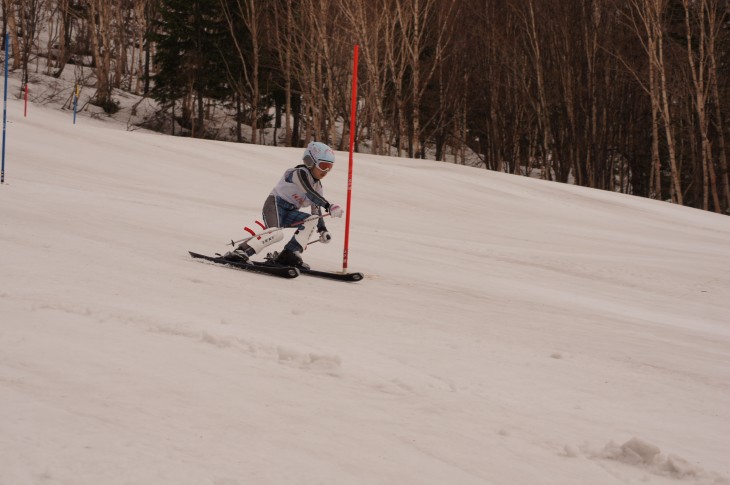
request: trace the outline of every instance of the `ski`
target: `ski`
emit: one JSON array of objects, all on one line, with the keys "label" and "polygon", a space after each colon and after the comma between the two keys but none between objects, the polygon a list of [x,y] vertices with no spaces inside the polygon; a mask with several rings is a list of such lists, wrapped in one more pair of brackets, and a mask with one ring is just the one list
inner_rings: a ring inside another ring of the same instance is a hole
[{"label": "ski", "polygon": [[215,263],[232,267],[251,272],[276,276],[286,278],[296,278],[300,274],[298,269],[292,267],[277,265],[264,264],[253,262],[236,262],[226,260],[219,256],[208,256],[189,251],[190,257],[197,259],[201,259]]},{"label": "ski", "polygon": [[302,268],[297,268],[301,274],[305,274],[311,276],[324,278],[336,280],[338,281],[355,282],[362,280],[364,276],[361,272],[350,273],[346,273],[326,271]]},{"label": "ski", "polygon": [[[302,274],[310,276],[348,282],[356,282],[361,280],[365,277],[361,272],[349,273],[345,273],[329,271],[324,271],[301,267],[295,268]],[[275,254],[268,253],[265,261],[261,262],[252,262],[254,265],[262,267],[288,267],[286,266],[280,265],[274,262]]]}]

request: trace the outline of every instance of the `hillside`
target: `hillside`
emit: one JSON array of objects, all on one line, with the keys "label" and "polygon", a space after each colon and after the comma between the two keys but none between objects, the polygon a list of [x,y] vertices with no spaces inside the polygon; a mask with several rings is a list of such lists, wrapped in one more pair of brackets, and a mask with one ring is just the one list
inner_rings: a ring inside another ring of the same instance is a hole
[{"label": "hillside", "polygon": [[[186,251],[217,252],[258,216],[261,204],[284,169],[298,162],[302,150],[194,140],[126,130],[115,122],[84,118],[73,126],[69,113],[35,106],[24,119],[20,101],[10,100],[5,184],[0,187],[0,474],[0,484],[371,484],[730,484],[730,251],[730,218],[655,201],[436,162],[356,155],[349,268],[366,273],[366,280],[351,285],[303,277],[288,281],[192,261]],[[304,258],[315,267],[336,270],[341,266],[344,220],[328,221],[335,242],[310,246]],[[347,154],[338,152],[337,166],[324,182],[329,199],[345,203]]]}]

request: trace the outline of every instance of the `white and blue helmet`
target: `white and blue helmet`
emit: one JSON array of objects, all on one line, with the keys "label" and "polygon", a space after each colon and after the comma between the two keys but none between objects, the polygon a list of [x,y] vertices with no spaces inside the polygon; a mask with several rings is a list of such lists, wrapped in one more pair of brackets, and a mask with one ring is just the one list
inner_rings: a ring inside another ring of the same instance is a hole
[{"label": "white and blue helmet", "polygon": [[320,161],[334,164],[335,158],[334,151],[327,145],[323,143],[313,141],[308,144],[303,154],[303,161],[306,166],[311,169]]}]

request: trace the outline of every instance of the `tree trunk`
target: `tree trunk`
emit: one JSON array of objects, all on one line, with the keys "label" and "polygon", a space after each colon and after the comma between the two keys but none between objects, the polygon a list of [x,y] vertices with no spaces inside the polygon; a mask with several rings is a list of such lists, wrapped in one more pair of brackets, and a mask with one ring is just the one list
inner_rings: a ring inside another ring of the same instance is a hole
[{"label": "tree trunk", "polygon": [[11,69],[14,70],[18,69],[21,65],[21,52],[16,15],[19,11],[20,5],[18,5],[18,0],[6,0],[6,17],[9,36],[12,61],[12,65]]},{"label": "tree trunk", "polygon": [[110,34],[109,5],[107,0],[89,0],[88,5],[88,15],[87,19],[89,26],[89,39],[91,44],[97,80],[97,88],[95,99],[99,106],[107,106],[111,99],[110,70],[111,56],[108,37]]},{"label": "tree trunk", "polygon": [[[725,130],[718,84],[718,71],[716,49],[718,35],[724,28],[728,11],[723,2],[719,3],[715,0],[703,0],[704,8],[707,8],[709,29],[708,36],[708,60],[710,64],[709,79],[714,108],[714,122],[717,134],[717,144],[719,149],[720,191],[722,198],[719,210],[726,213],[730,213],[730,182],[728,178],[728,168],[727,153],[725,141]],[[718,19],[718,10],[722,12]]]}]

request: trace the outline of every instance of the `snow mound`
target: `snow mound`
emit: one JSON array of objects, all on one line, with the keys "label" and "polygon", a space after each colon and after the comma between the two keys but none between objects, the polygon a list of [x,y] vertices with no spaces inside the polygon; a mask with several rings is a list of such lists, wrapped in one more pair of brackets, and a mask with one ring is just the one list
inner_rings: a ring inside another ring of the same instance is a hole
[{"label": "snow mound", "polygon": [[[693,464],[688,460],[675,454],[663,454],[660,448],[654,444],[636,437],[635,437],[620,445],[612,441],[605,445],[603,449],[596,451],[591,451],[587,447],[583,448],[585,455],[592,459],[609,460],[615,461],[645,470],[655,475],[670,477],[674,479],[689,481],[693,483],[719,485],[730,485],[730,481],[717,473],[709,472],[698,466]],[[574,447],[566,446],[565,455],[571,457],[579,456]]]}]

